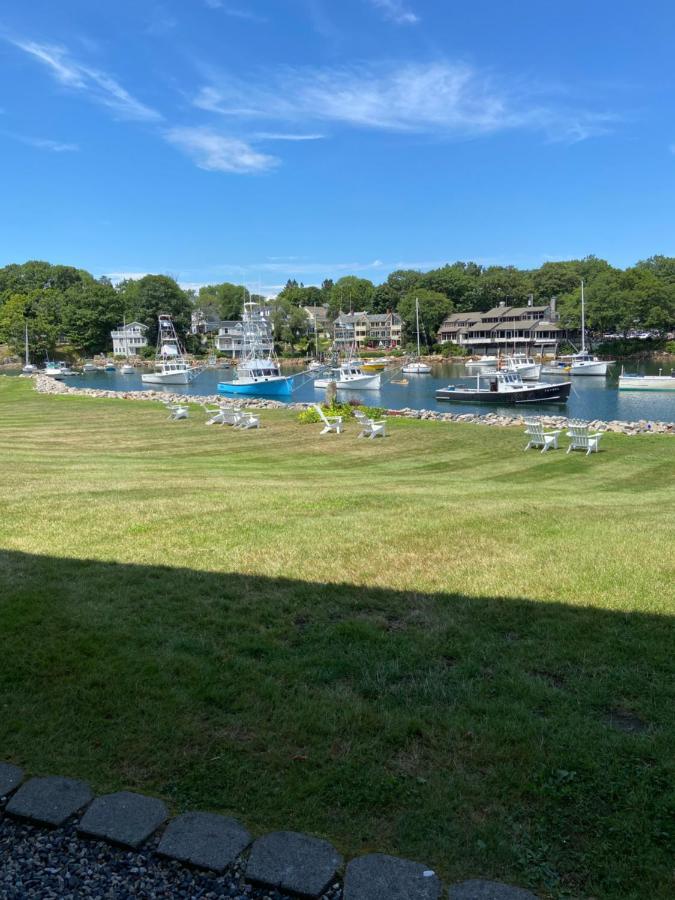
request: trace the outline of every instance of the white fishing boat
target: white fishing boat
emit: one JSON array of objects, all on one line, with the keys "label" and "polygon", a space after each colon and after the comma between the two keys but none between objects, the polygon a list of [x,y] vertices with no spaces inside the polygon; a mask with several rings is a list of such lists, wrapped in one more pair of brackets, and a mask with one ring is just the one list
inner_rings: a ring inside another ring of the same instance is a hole
[{"label": "white fishing boat", "polygon": [[126,375],[135,374],[135,367],[128,363],[126,363],[121,366],[120,371],[122,375]]},{"label": "white fishing boat", "polygon": [[314,387],[319,388],[327,388],[331,382],[335,382],[337,389],[364,390],[379,390],[381,386],[381,373],[364,373],[360,366],[352,360],[348,360],[339,366],[338,370],[331,376],[314,380]]},{"label": "white fishing boat", "polygon": [[30,363],[29,358],[28,331],[27,324],[26,322],[25,329],[25,363],[22,369],[22,374],[35,374],[39,371],[37,366]]},{"label": "white fishing boat", "polygon": [[569,361],[571,375],[581,375],[606,376],[609,366],[614,364],[614,361],[607,361],[601,360],[596,356],[591,355],[586,349],[585,342],[585,305],[584,282],[582,279],[581,284],[581,352],[567,357],[561,357],[562,360]]},{"label": "white fishing boat", "polygon": [[473,375],[493,372],[497,371],[498,365],[498,357],[491,355],[484,355],[475,360],[468,360],[464,363],[468,373]]},{"label": "white fishing boat", "polygon": [[96,372],[99,368],[92,362],[85,362],[82,367],[83,373],[89,373]]},{"label": "white fishing boat", "polygon": [[142,383],[157,384],[188,384],[202,370],[192,366],[186,361],[183,349],[170,316],[166,315],[158,315],[158,337],[154,371],[141,374]]},{"label": "white fishing boat", "polygon": [[671,391],[675,392],[675,369],[671,370],[670,374],[663,375],[661,368],[658,375],[625,374],[623,368],[619,377],[618,390],[648,391]]},{"label": "white fishing boat", "polygon": [[431,366],[421,361],[420,346],[419,310],[419,302],[416,297],[416,324],[417,352],[416,359],[411,361],[403,366],[401,370],[403,374],[421,375],[422,374],[431,374]]},{"label": "white fishing boat", "polygon": [[518,374],[524,381],[538,381],[541,373],[542,368],[540,364],[536,363],[534,359],[524,354],[513,353],[513,355],[504,357],[501,367],[503,371],[512,372]]}]

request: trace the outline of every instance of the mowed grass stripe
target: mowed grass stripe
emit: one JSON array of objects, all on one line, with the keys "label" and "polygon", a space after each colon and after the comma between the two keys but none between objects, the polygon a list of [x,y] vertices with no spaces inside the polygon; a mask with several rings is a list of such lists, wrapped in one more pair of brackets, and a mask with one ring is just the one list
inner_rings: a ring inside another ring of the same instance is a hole
[{"label": "mowed grass stripe", "polygon": [[177,808],[208,808],[238,815],[256,830],[296,828],[326,835],[348,853],[383,850],[423,860],[451,879],[487,875],[523,883],[551,896],[670,897],[673,769],[673,570],[675,441],[669,436],[605,436],[598,456],[525,453],[522,431],[392,419],[386,442],[357,441],[355,424],[340,436],[319,436],[317,426],[300,426],[289,411],[262,411],[264,429],[247,433],[206,426],[197,406],[188,422],[169,423],[159,404],[36,395],[25,380],[0,378],[0,688],[2,753],[36,771],[88,777],[97,789],[134,788],[164,796]]}]

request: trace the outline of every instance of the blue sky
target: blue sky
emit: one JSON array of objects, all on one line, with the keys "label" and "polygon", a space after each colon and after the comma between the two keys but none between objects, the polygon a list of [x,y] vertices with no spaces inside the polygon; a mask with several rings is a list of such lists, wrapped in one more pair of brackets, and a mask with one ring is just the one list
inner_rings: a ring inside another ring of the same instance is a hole
[{"label": "blue sky", "polygon": [[169,273],[187,285],[234,279],[272,292],[290,276],[308,283],[353,272],[378,281],[400,266],[426,268],[459,259],[524,266],[593,253],[623,266],[657,252],[675,256],[675,131],[672,39],[675,9],[671,3],[627,0],[568,0],[564,3],[431,0],[116,0],[7,1],[0,12],[0,138],[3,208],[0,224],[0,264],[37,257],[84,267],[96,274]]}]

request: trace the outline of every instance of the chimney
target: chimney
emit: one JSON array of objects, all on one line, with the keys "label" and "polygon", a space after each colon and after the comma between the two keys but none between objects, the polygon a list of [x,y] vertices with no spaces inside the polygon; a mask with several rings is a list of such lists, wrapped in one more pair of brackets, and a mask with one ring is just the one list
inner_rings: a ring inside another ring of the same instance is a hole
[{"label": "chimney", "polygon": [[550,308],[551,316],[554,320],[556,317],[556,308],[557,298],[555,297],[551,297],[549,306]]},{"label": "chimney", "polygon": [[501,300],[498,305],[501,309],[502,308],[506,306],[506,301],[502,300]]},{"label": "chimney", "polygon": [[529,294],[528,297],[527,301],[527,305],[528,307],[532,307],[533,305],[533,301],[534,299],[533,294]]}]

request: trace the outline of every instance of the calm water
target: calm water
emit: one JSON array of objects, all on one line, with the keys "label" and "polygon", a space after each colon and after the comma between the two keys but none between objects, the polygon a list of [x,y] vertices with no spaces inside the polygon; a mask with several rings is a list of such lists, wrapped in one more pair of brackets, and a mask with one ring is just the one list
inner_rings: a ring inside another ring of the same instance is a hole
[{"label": "calm water", "polygon": [[[577,376],[572,379],[572,390],[567,405],[550,404],[530,405],[526,407],[553,414],[563,412],[567,415],[584,419],[675,421],[675,394],[662,393],[618,392],[617,383],[620,366],[613,366],[607,378],[590,376]],[[384,383],[379,391],[339,391],[339,399],[356,398],[369,405],[395,409],[405,407],[461,412],[483,412],[502,409],[493,405],[436,402],[434,391],[466,376],[462,363],[436,365],[431,376],[404,376],[397,374],[394,378],[407,378],[408,385],[386,383],[389,373],[382,377]],[[118,390],[163,390],[161,386],[142,384],[140,374],[125,376],[118,373],[97,372],[67,379],[70,386]],[[208,395],[217,393],[217,383],[234,377],[231,369],[205,370],[188,386],[165,386],[167,392],[191,395]],[[294,401],[314,402],[324,398],[326,391],[315,389],[311,380],[305,382],[304,376],[298,376],[295,381],[299,386],[290,399]],[[658,374],[659,364],[651,363],[629,363],[625,371]],[[542,377],[549,381],[565,380],[556,375]],[[672,363],[664,363],[664,373],[669,372]],[[513,407],[504,407],[504,412],[513,411]]]}]

